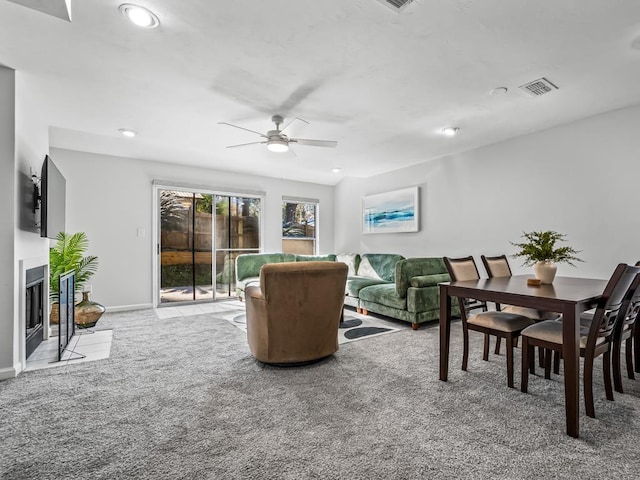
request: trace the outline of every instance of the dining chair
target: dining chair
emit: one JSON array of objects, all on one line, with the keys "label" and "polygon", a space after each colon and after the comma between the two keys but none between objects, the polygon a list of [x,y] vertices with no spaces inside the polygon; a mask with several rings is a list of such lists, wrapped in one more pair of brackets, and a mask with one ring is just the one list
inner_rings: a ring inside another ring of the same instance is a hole
[{"label": "dining chair", "polygon": [[[489,257],[481,254],[482,261],[489,278],[498,277],[510,277],[512,274],[506,255],[493,256]],[[520,314],[529,317],[536,321],[556,319],[561,315],[559,313],[551,312],[525,307],[510,305],[500,305],[500,311]]]},{"label": "dining chair", "polygon": [[[628,265],[621,263],[615,269],[598,301],[592,320],[587,327],[581,320],[580,333],[580,354],[584,359],[584,368],[583,377],[586,412],[588,416],[595,418],[595,411],[593,397],[593,369],[595,357],[602,356],[603,360],[603,373],[607,400],[613,400],[613,391],[611,381],[611,354],[616,322],[621,320],[625,314],[624,307],[634,293],[633,284],[640,273],[640,267]],[[521,391],[527,394],[529,373],[535,373],[535,369],[532,346],[536,346],[557,352],[561,352],[563,347],[563,326],[561,321],[553,320],[547,320],[530,325],[522,331],[522,368]]]},{"label": "dining chair", "polygon": [[[462,370],[467,371],[469,348],[469,330],[477,331],[485,335],[484,357],[488,357],[488,348],[487,335],[492,335],[501,338],[505,338],[507,363],[507,381],[508,387],[513,388],[514,384],[513,375],[513,351],[514,339],[518,337],[521,331],[534,323],[530,318],[518,314],[499,311],[486,311],[467,316],[467,312],[462,306],[466,300],[462,297],[458,297],[463,330],[463,351]],[[481,279],[473,256],[458,258],[444,257],[444,261],[452,281],[467,281]]]},{"label": "dining chair", "polygon": [[[498,277],[512,277],[512,272],[506,255],[490,256],[481,255],[481,259],[489,278]],[[551,312],[525,307],[510,305],[504,305],[496,304],[496,308],[500,311],[519,314],[526,316],[537,322],[545,320],[555,319],[559,318],[560,313]],[[541,348],[539,357],[540,366],[543,366],[544,358],[544,352]],[[500,350],[500,338],[498,337],[496,343],[495,354],[499,354]]]},{"label": "dining chair", "polygon": [[[624,394],[622,383],[622,372],[621,363],[622,343],[625,342],[625,356],[627,371],[627,375],[629,379],[635,379],[634,370],[634,354],[635,356],[636,371],[638,371],[639,350],[637,336],[639,334],[637,318],[640,311],[640,275],[630,288],[630,297],[622,308],[621,319],[617,324],[614,332],[612,358],[614,391]],[[594,315],[594,311],[589,311],[582,314],[580,320],[581,326],[588,328],[591,324]],[[554,352],[554,365],[553,370],[555,374],[559,374],[559,368],[561,352]],[[550,378],[549,372],[550,368],[548,364],[545,367],[545,378]],[[640,266],[640,261],[635,264],[635,266]]]},{"label": "dining chair", "polygon": [[[638,325],[637,318],[640,312],[640,274],[630,288],[632,292],[622,310],[625,313],[620,315],[621,319],[616,324],[614,335],[613,351],[612,356],[614,389],[616,392],[623,393],[621,359],[622,347],[623,341],[625,344],[625,356],[627,371],[627,375],[629,379],[635,379],[633,363],[634,348],[637,354],[638,345],[637,337],[634,339],[638,332]],[[640,261],[634,265],[640,266]],[[636,357],[636,368],[638,366]]]}]

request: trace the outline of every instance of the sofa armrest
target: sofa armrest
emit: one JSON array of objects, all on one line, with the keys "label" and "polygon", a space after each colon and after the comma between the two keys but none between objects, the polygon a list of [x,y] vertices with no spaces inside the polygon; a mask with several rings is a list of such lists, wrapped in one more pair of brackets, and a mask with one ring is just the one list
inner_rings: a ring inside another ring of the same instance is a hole
[{"label": "sofa armrest", "polygon": [[[447,270],[442,257],[432,257],[430,258],[408,258],[397,262],[395,276],[396,288],[396,292],[401,299],[407,297],[407,290],[411,285],[413,277],[422,277],[446,274],[448,275]],[[451,280],[448,278],[445,280],[439,282]]]},{"label": "sofa armrest", "polygon": [[445,273],[443,274],[421,275],[412,277],[410,281],[410,286],[418,288],[422,287],[426,287],[435,286],[443,282],[447,282],[451,281],[449,274]]},{"label": "sofa armrest", "polygon": [[[407,310],[412,313],[420,313],[428,311],[437,311],[440,307],[440,303],[439,286],[431,286],[429,287],[409,287],[407,291]],[[452,299],[451,313],[453,317],[459,316],[460,312],[458,302]]]}]

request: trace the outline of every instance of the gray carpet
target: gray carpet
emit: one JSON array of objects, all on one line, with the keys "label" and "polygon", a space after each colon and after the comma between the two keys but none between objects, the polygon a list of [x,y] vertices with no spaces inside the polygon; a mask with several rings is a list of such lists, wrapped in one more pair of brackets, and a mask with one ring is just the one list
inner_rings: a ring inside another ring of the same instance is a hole
[{"label": "gray carpet", "polygon": [[595,393],[597,420],[581,415],[581,440],[564,435],[563,387],[559,376],[550,381],[536,376],[530,379],[530,394],[506,388],[504,356],[491,356],[491,362],[481,361],[481,336],[473,335],[469,373],[460,371],[460,325],[455,323],[450,382],[438,381],[438,326],[412,331],[409,324],[398,323],[400,332],[342,345],[332,358],[303,368],[280,368],[261,365],[251,357],[243,333],[225,320],[208,315],[158,320],[152,310],[104,315],[97,329],[114,329],[110,359],[70,366],[24,373],[15,379],[0,382],[0,479],[66,479],[426,479],[637,478],[640,467],[637,451],[640,434],[640,381],[625,380],[626,395],[616,394],[616,402],[606,402],[599,376]]}]

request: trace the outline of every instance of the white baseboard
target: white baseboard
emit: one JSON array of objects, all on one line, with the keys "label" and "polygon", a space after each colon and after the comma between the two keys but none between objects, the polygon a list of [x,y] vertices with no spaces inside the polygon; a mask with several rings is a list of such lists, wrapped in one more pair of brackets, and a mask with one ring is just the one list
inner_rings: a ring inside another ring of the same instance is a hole
[{"label": "white baseboard", "polygon": [[146,304],[138,304],[130,305],[116,306],[112,306],[106,307],[106,313],[113,312],[119,312],[137,310],[148,309],[153,308],[153,305],[150,303]]},{"label": "white baseboard", "polygon": [[20,364],[18,367],[19,368],[13,367],[4,368],[0,369],[0,380],[4,380],[12,378],[15,378],[22,369]]}]

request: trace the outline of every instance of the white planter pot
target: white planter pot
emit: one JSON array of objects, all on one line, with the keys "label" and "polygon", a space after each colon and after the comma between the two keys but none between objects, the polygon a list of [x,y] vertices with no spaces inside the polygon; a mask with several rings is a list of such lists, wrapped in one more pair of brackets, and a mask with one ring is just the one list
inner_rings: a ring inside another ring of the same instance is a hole
[{"label": "white planter pot", "polygon": [[554,263],[547,261],[539,261],[534,264],[534,276],[541,281],[542,284],[552,284],[554,278],[556,274],[557,267]]}]

